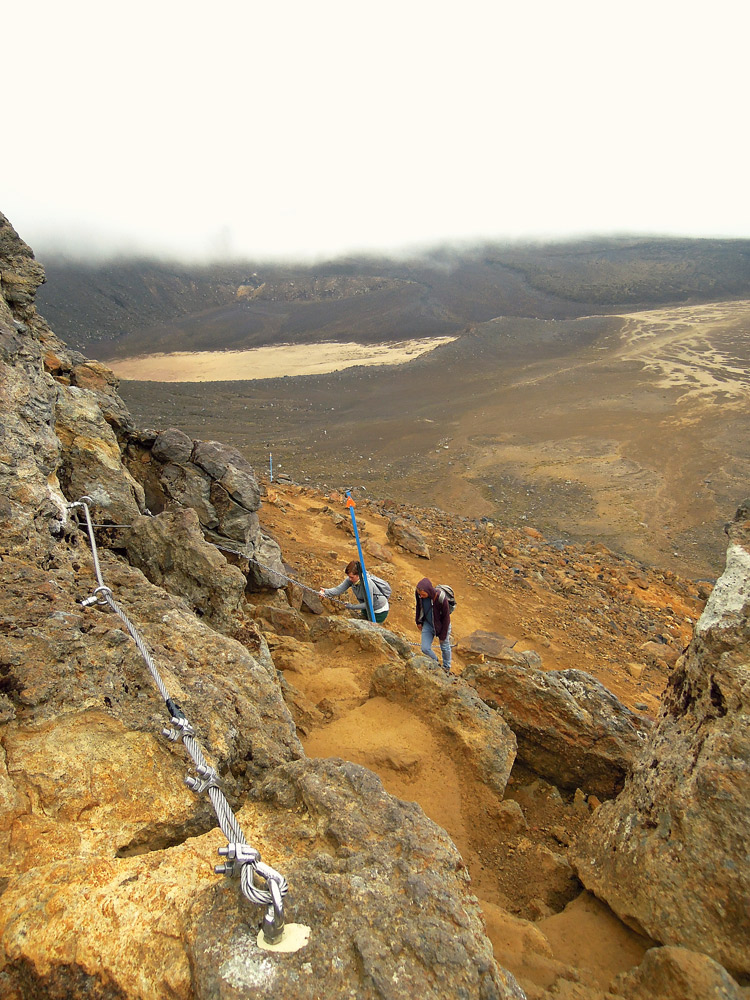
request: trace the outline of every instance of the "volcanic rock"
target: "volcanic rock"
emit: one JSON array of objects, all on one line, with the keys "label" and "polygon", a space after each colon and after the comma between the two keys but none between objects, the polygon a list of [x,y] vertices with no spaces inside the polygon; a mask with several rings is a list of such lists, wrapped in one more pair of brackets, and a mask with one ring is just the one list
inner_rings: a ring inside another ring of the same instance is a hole
[{"label": "volcanic rock", "polygon": [[270,605],[261,605],[256,607],[254,614],[255,619],[260,623],[262,628],[266,623],[276,635],[289,636],[301,641],[309,639],[309,629],[302,615],[291,608],[274,607]]},{"label": "volcanic rock", "polygon": [[242,827],[253,831],[255,843],[274,844],[274,863],[288,873],[294,888],[293,918],[310,929],[309,943],[298,953],[280,956],[261,950],[236,885],[219,881],[207,863],[223,839],[214,831],[166,850],[119,860],[96,857],[66,863],[47,862],[12,880],[5,892],[0,917],[5,986],[16,996],[105,996],[221,1000],[245,996],[302,1000],[350,995],[366,1000],[419,995],[431,1000],[452,996],[522,1000],[523,994],[512,977],[497,968],[463,864],[450,840],[414,805],[387,796],[378,778],[363,768],[336,760],[305,761],[276,770],[237,816]]},{"label": "volcanic rock", "polygon": [[523,651],[514,649],[515,643],[501,635],[483,630],[477,630],[464,636],[457,643],[456,650],[469,662],[473,661],[484,662],[486,658],[496,662],[516,664],[520,666],[541,667],[541,657],[533,651]]},{"label": "volcanic rock", "polygon": [[[233,604],[240,577],[197,538],[200,510],[209,511],[211,484],[219,483],[236,504],[253,496],[244,467],[221,468],[221,449],[205,449],[200,466],[171,446],[166,464],[149,452],[158,435],[127,435],[128,421],[108,397],[108,376],[92,371],[87,386],[72,384],[72,371],[83,363],[56,340],[35,312],[32,296],[44,273],[4,218],[0,216],[0,445],[0,584],[3,594],[0,669],[0,995],[24,1000],[41,996],[119,1000],[210,1000],[246,996],[308,1000],[322,996],[356,996],[365,1000],[414,994],[433,1000],[453,995],[498,1000],[523,996],[513,980],[496,966],[462,859],[445,834],[415,805],[387,796],[375,775],[353,764],[305,759],[264,638]],[[280,955],[259,949],[255,931],[262,913],[242,896],[237,880],[218,879],[212,868],[225,841],[206,795],[186,791],[186,744],[162,738],[162,728],[176,709],[191,722],[236,818],[235,825],[270,865],[289,878],[286,917],[310,926],[310,942],[296,954]],[[147,481],[158,501],[159,472],[172,466],[185,470],[200,509],[188,513],[181,499],[162,490],[159,516],[142,518],[132,469],[150,470]],[[103,490],[96,500],[107,520],[124,514],[135,527],[121,531],[112,551],[104,544],[115,536],[100,529],[96,557],[88,530],[80,530],[69,507],[83,487]],[[394,661],[398,654],[363,621],[359,640]],[[227,589],[219,613],[202,587],[212,575],[223,577]],[[155,585],[133,564],[124,537],[143,566],[164,585]],[[349,623],[339,623],[322,640],[333,643]],[[241,641],[215,630],[217,616]]]},{"label": "volcanic rock", "polygon": [[[158,511],[190,507],[195,511],[208,541],[248,561],[247,579],[252,589],[275,589],[284,586],[285,581],[280,546],[261,530],[256,512],[260,504],[260,489],[250,465],[237,450],[215,441],[193,441],[178,429],[172,428],[159,434],[154,441],[149,454],[139,456],[138,460],[130,463],[131,470],[143,483],[149,508]],[[152,458],[157,460],[157,469],[153,468]]]},{"label": "volcanic rock", "polygon": [[750,691],[748,680],[750,632],[750,503],[743,504],[729,528],[730,541],[726,566],[696,626],[694,638],[672,674],[659,718],[622,794],[614,801],[601,805],[575,845],[580,879],[627,923],[644,929],[653,939],[708,954],[732,973],[750,974],[750,912],[746,904],[750,895]]},{"label": "volcanic rock", "polygon": [[630,1000],[697,1000],[743,1000],[746,994],[724,968],[707,956],[678,947],[665,946],[648,950],[643,961],[635,970],[618,976],[613,985],[618,994]]},{"label": "volcanic rock", "polygon": [[190,461],[193,449],[193,442],[191,438],[178,428],[170,428],[159,433],[153,443],[152,454],[158,461],[164,464],[174,463],[178,465],[184,465]]},{"label": "volcanic rock", "polygon": [[171,593],[185,598],[194,610],[213,619],[218,623],[225,622],[239,607],[244,594],[246,582],[243,572],[229,564],[216,548],[204,540],[196,512],[188,507],[173,513],[164,512],[154,517],[137,517],[125,536],[124,546],[131,564],[141,569],[151,582],[163,587]]},{"label": "volcanic rock", "polygon": [[390,518],[387,529],[387,538],[395,545],[422,558],[429,559],[430,555],[428,546],[423,536],[417,527],[402,517]]},{"label": "volcanic rock", "polygon": [[611,798],[622,788],[625,777],[635,757],[643,747],[650,723],[630,711],[602,685],[587,673],[574,670],[544,672],[515,664],[494,662],[486,665],[469,665],[462,675],[465,681],[474,687],[483,701],[499,712],[518,740],[518,760],[531,771],[560,787],[572,790],[582,788],[603,798]]},{"label": "volcanic rock", "polygon": [[364,545],[365,551],[372,556],[379,562],[393,563],[393,554],[389,547],[381,544],[369,538]]}]

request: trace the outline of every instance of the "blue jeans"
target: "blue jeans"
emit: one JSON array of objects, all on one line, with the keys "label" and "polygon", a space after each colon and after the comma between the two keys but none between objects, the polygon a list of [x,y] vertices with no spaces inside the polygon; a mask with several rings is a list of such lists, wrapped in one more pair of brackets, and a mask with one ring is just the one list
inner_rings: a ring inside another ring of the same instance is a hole
[{"label": "blue jeans", "polygon": [[[437,657],[431,648],[435,635],[434,627],[430,623],[426,622],[422,625],[421,636],[421,650],[423,654],[437,661]],[[445,640],[439,640],[439,644],[442,657],[442,665],[443,669],[446,673],[450,673],[451,661],[451,647],[450,642],[451,628],[450,624],[448,632]]]}]

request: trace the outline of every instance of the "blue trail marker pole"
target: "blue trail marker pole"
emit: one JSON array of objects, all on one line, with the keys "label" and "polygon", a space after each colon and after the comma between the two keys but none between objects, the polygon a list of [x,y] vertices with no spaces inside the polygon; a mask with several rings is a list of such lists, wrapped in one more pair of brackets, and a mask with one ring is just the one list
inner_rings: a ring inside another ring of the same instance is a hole
[{"label": "blue trail marker pole", "polygon": [[349,509],[350,513],[358,552],[360,565],[362,570],[362,580],[364,587],[366,601],[371,622],[375,623],[375,617],[370,590],[367,579],[366,569],[359,536],[354,509],[356,506],[351,496],[351,490],[346,490],[346,505]]},{"label": "blue trail marker pole", "polygon": [[269,450],[269,464],[270,478],[270,482],[273,482],[273,469],[272,454]]}]

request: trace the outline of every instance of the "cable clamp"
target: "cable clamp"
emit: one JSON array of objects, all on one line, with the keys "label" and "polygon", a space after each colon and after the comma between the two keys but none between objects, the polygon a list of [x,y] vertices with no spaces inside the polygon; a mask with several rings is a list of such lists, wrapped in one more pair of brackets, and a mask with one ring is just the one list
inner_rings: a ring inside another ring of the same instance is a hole
[{"label": "cable clamp", "polygon": [[220,788],[220,783],[217,771],[213,768],[207,766],[199,765],[196,770],[197,770],[199,777],[189,775],[185,777],[185,784],[193,791],[197,794],[201,794],[208,789],[212,787]]},{"label": "cable clamp", "polygon": [[171,721],[175,729],[162,729],[162,734],[173,743],[182,740],[186,737],[195,737],[195,730],[189,721],[185,717],[172,716]]},{"label": "cable clamp", "polygon": [[255,867],[260,861],[261,856],[257,850],[245,844],[235,843],[230,843],[225,847],[218,848],[218,854],[227,859],[225,863],[215,866],[215,873],[230,876],[240,873],[234,870],[236,865],[240,869],[245,865],[249,864]]}]

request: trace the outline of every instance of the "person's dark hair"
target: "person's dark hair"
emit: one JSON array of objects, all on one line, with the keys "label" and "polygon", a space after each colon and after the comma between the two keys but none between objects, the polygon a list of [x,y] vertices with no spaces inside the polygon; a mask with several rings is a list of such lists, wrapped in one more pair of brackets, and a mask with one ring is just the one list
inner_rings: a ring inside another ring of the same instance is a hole
[{"label": "person's dark hair", "polygon": [[361,566],[359,561],[350,561],[347,565],[345,569],[345,573],[347,576],[351,574],[355,574],[361,578],[362,576],[362,571]]}]

